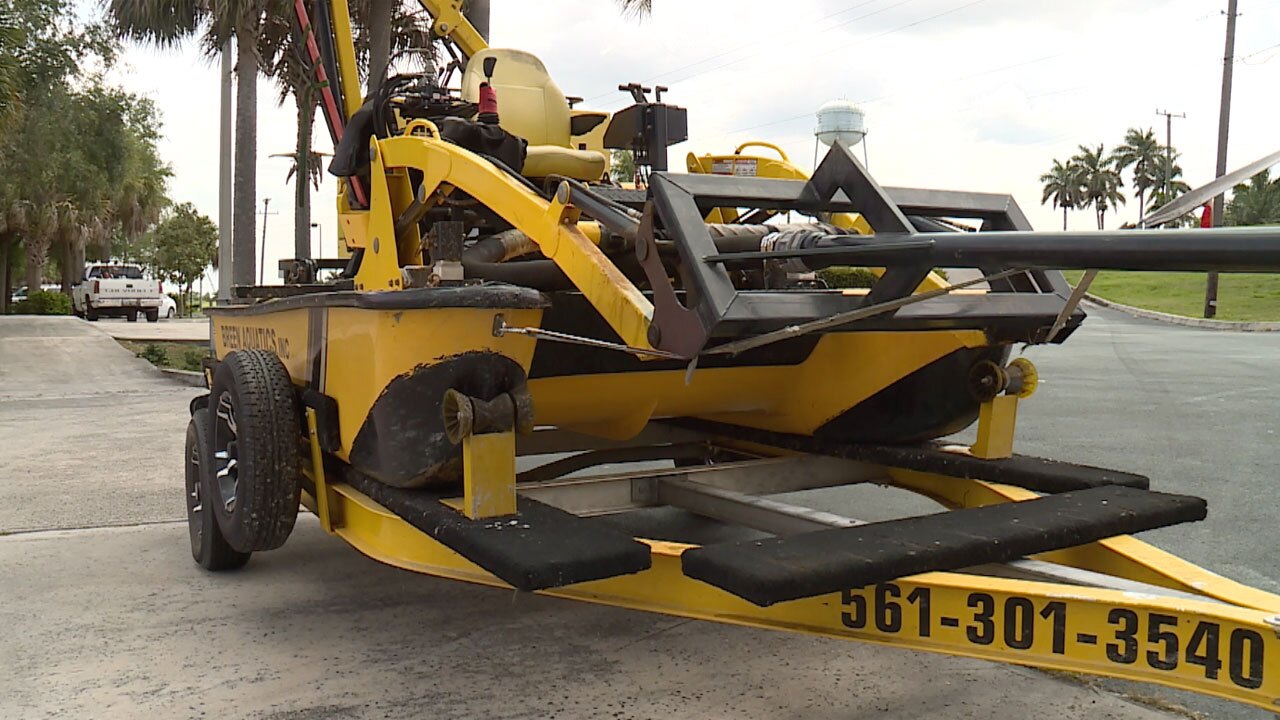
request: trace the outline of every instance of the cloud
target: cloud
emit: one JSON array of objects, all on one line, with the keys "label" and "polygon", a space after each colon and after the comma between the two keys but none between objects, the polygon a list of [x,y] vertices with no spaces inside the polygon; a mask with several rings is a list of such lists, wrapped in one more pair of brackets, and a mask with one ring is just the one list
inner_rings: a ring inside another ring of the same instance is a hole
[{"label": "cloud", "polygon": [[[643,21],[621,17],[612,1],[492,0],[494,44],[525,49],[540,56],[566,94],[587,97],[594,108],[617,109],[629,103],[617,84],[634,81],[671,86],[670,101],[689,107],[691,140],[672,149],[676,167],[685,153],[728,152],[748,138],[775,141],[800,165],[812,162],[814,113],[827,100],[840,97],[862,102],[869,116],[868,156],[873,173],[885,184],[1011,192],[1038,228],[1060,227],[1061,215],[1040,204],[1039,175],[1082,143],[1114,145],[1129,126],[1164,128],[1157,107],[1188,113],[1173,128],[1189,183],[1207,182],[1213,175],[1224,22],[1216,7],[1194,0],[1031,2],[1023,0],[762,0],[656,0],[653,16]],[[162,154],[176,168],[170,194],[217,218],[218,72],[189,47],[175,53],[130,48],[120,82],[155,99],[166,123]],[[275,107],[274,90],[263,80],[259,90],[259,198],[270,197],[277,215],[267,217],[267,268],[292,252],[292,186],[283,182],[289,163],[267,155],[293,150],[293,107]],[[1280,111],[1280,60],[1256,65],[1237,64],[1229,164],[1239,165],[1280,147],[1274,126]],[[1252,3],[1239,23],[1238,56],[1274,44],[1280,7]],[[334,183],[327,179],[312,204],[330,254],[335,240]],[[1074,213],[1072,227],[1089,228],[1091,213]],[[1113,223],[1135,219],[1136,205],[1129,203]],[[327,135],[317,126],[317,149],[327,149]]]}]

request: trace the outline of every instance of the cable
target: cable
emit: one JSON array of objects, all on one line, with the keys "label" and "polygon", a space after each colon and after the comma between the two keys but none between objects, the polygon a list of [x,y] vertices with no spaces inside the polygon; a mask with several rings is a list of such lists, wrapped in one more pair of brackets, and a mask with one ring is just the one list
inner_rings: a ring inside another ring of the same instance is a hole
[{"label": "cable", "polygon": [[[658,74],[641,82],[647,83],[743,50],[756,49],[756,44],[748,44],[735,47],[719,53]],[[852,23],[916,0],[900,0],[892,5],[859,16],[836,25],[818,30],[819,34],[838,29]],[[857,9],[880,0],[866,0],[865,1],[808,22],[814,24]],[[740,62],[747,58],[741,58],[699,72],[677,81],[683,82],[703,74]],[[588,98],[582,102],[587,104],[611,95],[615,92],[611,90]]]},{"label": "cable", "polygon": [[[1069,53],[1063,52],[986,70],[972,74],[953,78],[948,82],[956,83],[1034,64],[1062,57]],[[814,112],[810,111],[802,114],[779,119],[728,132],[727,135],[731,135],[813,116]],[[918,90],[914,87],[913,89],[887,95],[883,95],[869,99],[857,101],[861,106],[900,96]]]},{"label": "cable", "polygon": [[1255,63],[1249,62],[1249,60],[1263,53],[1280,47],[1280,42],[1262,49],[1236,58],[1236,62],[1254,66],[1264,64],[1275,58],[1278,53],[1274,53],[1264,60]]}]

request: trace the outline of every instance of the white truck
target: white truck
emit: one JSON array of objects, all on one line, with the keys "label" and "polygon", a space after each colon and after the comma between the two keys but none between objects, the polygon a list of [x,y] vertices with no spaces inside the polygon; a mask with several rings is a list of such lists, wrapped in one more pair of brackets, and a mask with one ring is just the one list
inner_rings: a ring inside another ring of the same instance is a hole
[{"label": "white truck", "polygon": [[131,322],[136,321],[139,312],[143,312],[149,322],[158,322],[163,299],[162,284],[158,281],[144,278],[142,268],[135,264],[104,263],[87,265],[82,282],[74,287],[72,294],[73,310],[76,315],[90,321],[95,321],[102,317],[122,317]]}]

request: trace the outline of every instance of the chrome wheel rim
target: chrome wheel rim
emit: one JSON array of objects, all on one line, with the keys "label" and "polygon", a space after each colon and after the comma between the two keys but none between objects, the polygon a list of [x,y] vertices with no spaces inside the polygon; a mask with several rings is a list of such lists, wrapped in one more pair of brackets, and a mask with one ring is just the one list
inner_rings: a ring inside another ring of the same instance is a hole
[{"label": "chrome wheel rim", "polygon": [[227,513],[233,512],[236,506],[238,490],[238,448],[235,409],[229,392],[224,391],[219,397],[215,417],[214,447],[216,448],[214,455],[215,465],[214,484],[219,494],[219,500]]},{"label": "chrome wheel rim", "polygon": [[188,492],[189,525],[193,549],[197,550],[201,547],[203,532],[202,514],[204,509],[201,494],[201,470],[198,444],[202,440],[197,437],[197,444],[193,445],[190,450],[188,470],[189,477]]}]

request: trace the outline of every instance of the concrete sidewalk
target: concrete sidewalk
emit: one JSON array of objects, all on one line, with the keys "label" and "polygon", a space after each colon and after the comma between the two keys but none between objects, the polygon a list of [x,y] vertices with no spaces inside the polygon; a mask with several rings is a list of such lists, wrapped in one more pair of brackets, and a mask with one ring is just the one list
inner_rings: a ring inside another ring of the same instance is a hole
[{"label": "concrete sidewalk", "polygon": [[209,318],[197,318],[195,319],[184,319],[166,320],[155,323],[138,322],[130,323],[124,320],[110,319],[96,321],[93,326],[119,340],[163,342],[209,342]]}]

